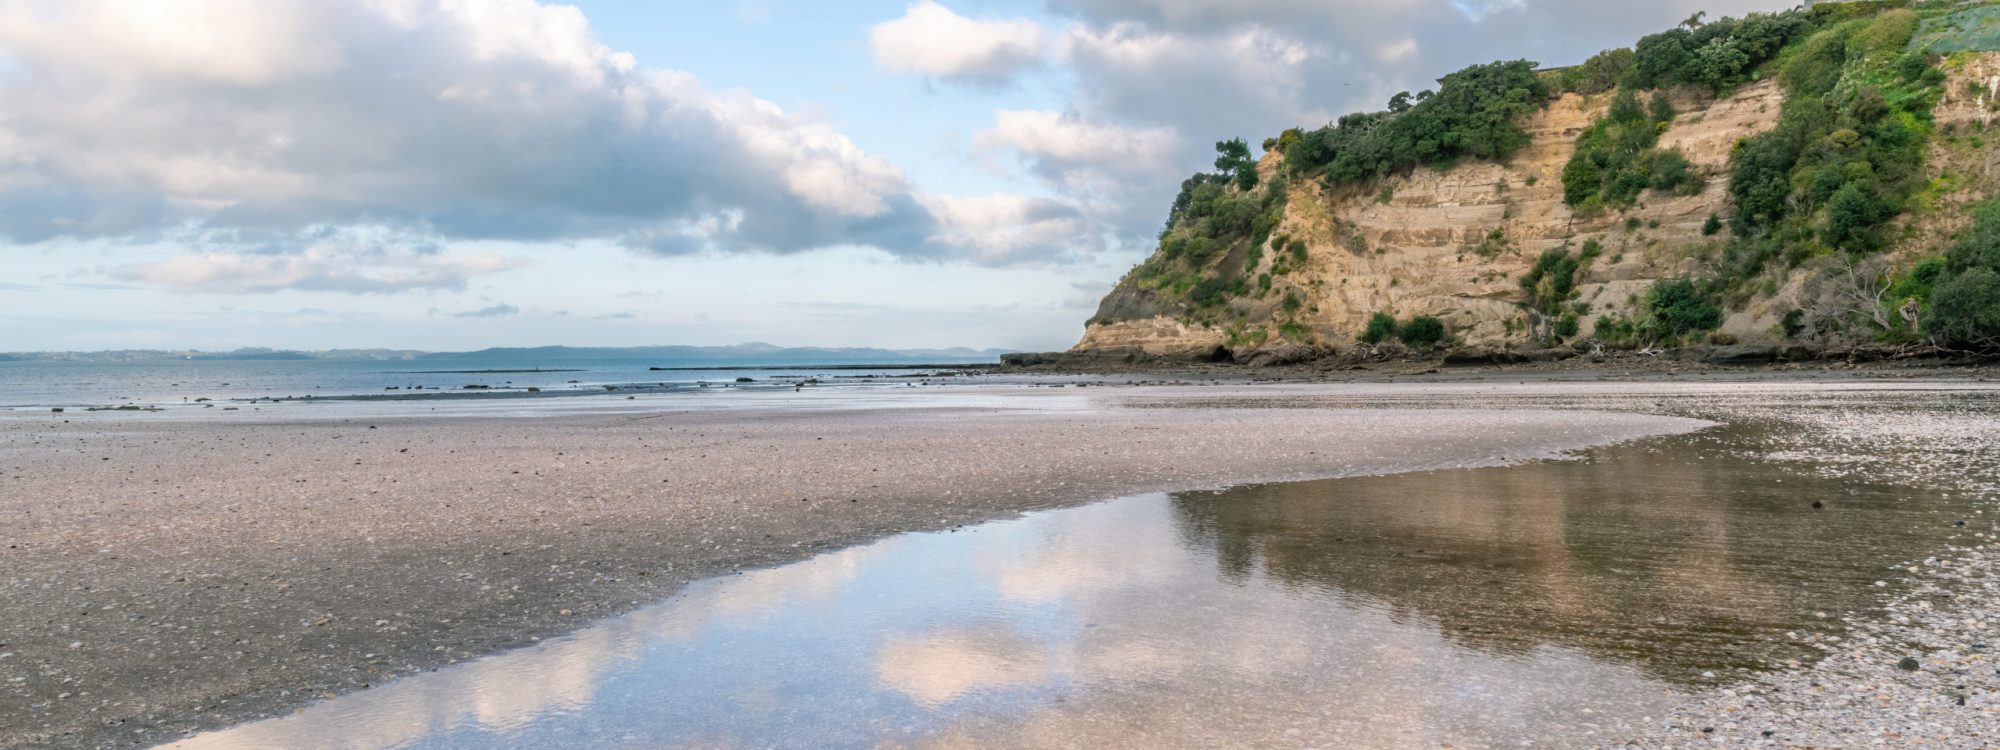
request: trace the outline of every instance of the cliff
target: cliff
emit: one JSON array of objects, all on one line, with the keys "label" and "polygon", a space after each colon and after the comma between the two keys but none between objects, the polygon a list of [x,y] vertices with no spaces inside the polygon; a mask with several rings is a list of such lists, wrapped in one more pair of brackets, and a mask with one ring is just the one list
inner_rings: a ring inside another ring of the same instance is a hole
[{"label": "cliff", "polygon": [[[1256,164],[1256,188],[1229,187],[1240,199],[1269,190],[1270,224],[1247,236],[1224,237],[1222,250],[1192,262],[1177,236],[1216,231],[1183,218],[1163,234],[1162,248],[1107,295],[1072,353],[1252,359],[1276,350],[1332,352],[1358,347],[1372,317],[1436,318],[1448,333],[1443,344],[1492,351],[1615,345],[1642,347],[1704,343],[1839,346],[1920,334],[1917,319],[1899,320],[1882,292],[1924,259],[1938,255],[1973,222],[1969,207],[1989,196],[2000,173],[2000,145],[1982,139],[2000,95],[2000,53],[1958,50],[1948,55],[1918,51],[1935,70],[1920,90],[1931,93],[1918,174],[1866,184],[1901,203],[1878,221],[1873,245],[1824,237],[1830,209],[1815,205],[1787,226],[1806,228],[1807,240],[1783,246],[1779,227],[1730,230],[1741,212],[1731,186],[1748,142],[1778,127],[1796,83],[1784,84],[1776,59],[1724,92],[1693,85],[1613,88],[1592,93],[1554,92],[1516,124],[1527,139],[1505,158],[1399,170],[1372,179],[1344,180],[1289,166],[1285,144],[1275,139]],[[1672,151],[1686,157],[1690,177],[1672,190],[1646,189],[1631,204],[1609,208],[1566,201],[1565,175],[1588,128],[1605,121],[1620,95],[1672,103],[1647,154]],[[1699,330],[1617,335],[1656,314],[1656,285],[1692,279],[1722,313]],[[1536,297],[1532,278],[1549,257],[1570,259],[1575,276],[1554,299]],[[1863,53],[1848,51],[1849,79],[1862,79]],[[1874,20],[1849,21],[1840,33],[1859,37]],[[1791,40],[1795,49],[1832,24],[1823,23]],[[1790,179],[1811,174],[1802,158]],[[1847,299],[1874,293],[1876,305]],[[1758,265],[1744,269],[1754,247]]]}]

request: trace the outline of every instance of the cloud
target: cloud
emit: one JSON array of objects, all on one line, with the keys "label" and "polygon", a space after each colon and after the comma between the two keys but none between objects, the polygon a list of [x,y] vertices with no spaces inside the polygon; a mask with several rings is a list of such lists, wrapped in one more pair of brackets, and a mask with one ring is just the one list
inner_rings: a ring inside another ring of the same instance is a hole
[{"label": "cloud", "polygon": [[475,310],[454,313],[452,317],[465,318],[492,318],[505,317],[517,315],[521,312],[519,308],[513,305],[502,303]]},{"label": "cloud", "polygon": [[1046,47],[1045,32],[1034,20],[970,19],[930,0],[922,0],[909,6],[902,17],[873,26],[868,33],[877,65],[890,71],[920,74],[944,80],[990,84],[1003,83],[1016,73],[1040,64]]},{"label": "cloud", "polygon": [[1101,169],[1156,172],[1180,145],[1177,133],[1171,128],[1131,128],[1085,121],[1075,116],[1047,110],[1003,110],[995,112],[995,125],[974,138],[982,146],[1011,148],[1043,164],[1058,168],[1085,165]]},{"label": "cloud", "polygon": [[[322,3],[309,0],[213,0],[181,3],[0,1],[0,197],[0,240],[31,244],[58,238],[163,239],[268,246],[323,227],[379,226],[445,241],[483,239],[550,241],[606,239],[651,252],[796,252],[841,245],[870,245],[905,258],[953,261],[960,245],[899,168],[861,148],[832,125],[738,90],[713,90],[686,72],[645,67],[596,41],[579,9],[524,0]],[[1024,54],[1012,31],[987,39],[978,60],[944,70],[952,75],[980,75]],[[200,262],[210,269],[251,259],[226,256]]]},{"label": "cloud", "polygon": [[1210,168],[1213,142],[1239,136],[1255,144],[1290,127],[1317,127],[1352,111],[1380,109],[1395,92],[1436,87],[1435,79],[1468,65],[1503,59],[1531,59],[1550,65],[1577,63],[1598,50],[1633,43],[1639,36],[1670,27],[1703,6],[1719,15],[1790,7],[1784,0],[1671,0],[1642,4],[1578,0],[1318,0],[1049,0],[1048,9],[1066,24],[1050,34],[1049,57],[1071,81],[1061,106],[1030,112],[1001,110],[992,128],[974,137],[978,145],[1016,152],[1028,173],[1077,201],[1086,214],[1135,240],[1155,231],[1182,176]]},{"label": "cloud", "polygon": [[431,290],[463,290],[471,279],[520,267],[522,260],[493,254],[445,254],[376,245],[328,243],[293,251],[261,252],[214,251],[176,256],[162,261],[119,266],[102,270],[113,278],[150,284],[178,292],[263,293],[289,289],[363,294]]},{"label": "cloud", "polygon": [[984,264],[997,265],[1030,262],[1064,262],[1087,256],[1099,249],[1099,241],[1090,237],[1090,221],[1076,208],[1056,201],[1005,194],[965,197],[930,196],[924,199],[926,209],[939,219],[941,227],[937,240],[952,247],[955,253]]},{"label": "cloud", "polygon": [[994,126],[974,136],[975,144],[983,149],[1009,152],[1018,157],[1029,173],[1061,193],[1077,201],[1095,222],[1140,226],[1157,223],[1153,189],[1162,185],[1177,186],[1184,177],[1182,160],[1187,150],[1176,129],[1168,127],[1127,127],[1085,120],[1075,115],[1043,110],[1003,110],[995,112]]}]

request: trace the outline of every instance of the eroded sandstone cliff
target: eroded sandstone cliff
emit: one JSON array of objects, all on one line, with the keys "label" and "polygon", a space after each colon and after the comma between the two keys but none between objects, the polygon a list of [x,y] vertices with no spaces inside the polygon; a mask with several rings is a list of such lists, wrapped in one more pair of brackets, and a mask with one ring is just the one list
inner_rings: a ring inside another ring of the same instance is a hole
[{"label": "eroded sandstone cliff", "polygon": [[[1563,168],[1575,152],[1578,135],[1606,110],[1615,94],[1563,95],[1521,124],[1533,142],[1504,163],[1468,162],[1443,170],[1423,168],[1359,185],[1330,188],[1320,180],[1292,180],[1281,220],[1271,236],[1304,241],[1304,262],[1289,259],[1281,247],[1253,253],[1243,242],[1215,265],[1221,272],[1253,278],[1273,272],[1269,288],[1231,298],[1225,315],[1195,315],[1187,303],[1128,276],[1105,298],[1074,353],[1207,357],[1222,347],[1243,358],[1284,341],[1327,349],[1351,348],[1371,315],[1436,316],[1463,345],[1493,350],[1535,347],[1537,319],[1526,304],[1520,281],[1545,250],[1598,243],[1603,250],[1576,275],[1577,299],[1585,303],[1584,332],[1605,316],[1630,316],[1654,283],[1701,275],[1728,237],[1703,231],[1711,216],[1727,219],[1733,212],[1728,186],[1730,156],[1741,140],[1776,126],[1784,101],[1781,86],[1769,80],[1747,84],[1719,99],[1691,91],[1670,92],[1678,114],[1659,137],[1659,147],[1679,149],[1695,165],[1705,184],[1691,195],[1649,191],[1631,209],[1581,217],[1563,202]],[[1881,262],[1906,265],[1938,251],[1967,221],[1964,206],[1990,195],[2000,168],[2000,152],[1977,138],[1935,138],[1928,149],[1934,188],[1928,202],[1898,220],[1893,242]],[[1764,285],[1730,306],[1715,339],[1746,343],[1783,343],[1781,318],[1825,295],[1823,265],[1774,272]],[[2000,52],[1960,55],[1950,63],[1935,117],[1938,130],[1985,129],[2000,98]],[[1267,179],[1282,172],[1284,156],[1266,152],[1258,168]],[[1282,321],[1292,325],[1289,337],[1272,335]]]}]

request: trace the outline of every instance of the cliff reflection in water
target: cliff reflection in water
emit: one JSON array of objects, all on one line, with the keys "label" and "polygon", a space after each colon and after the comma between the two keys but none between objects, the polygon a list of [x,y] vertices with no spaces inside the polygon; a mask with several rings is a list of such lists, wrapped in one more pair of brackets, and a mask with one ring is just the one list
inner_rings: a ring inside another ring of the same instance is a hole
[{"label": "cliff reflection in water", "polygon": [[1701,673],[1816,655],[1785,637],[1789,629],[1832,625],[1830,617],[1873,606],[1887,568],[1944,543],[1954,501],[1926,490],[1818,477],[1794,465],[1757,459],[1755,426],[1738,427],[1594,452],[1582,460],[1262,486],[1174,496],[1175,518],[1189,544],[1212,549],[1225,581],[1267,576],[1289,586],[1320,589],[1404,619],[1430,621],[1455,643],[1493,653],[1525,653],[1546,644],[1576,648],[1603,659],[1633,664],[1669,682],[1699,682]]},{"label": "cliff reflection in water", "polygon": [[700,582],[678,597],[562,638],[318,704],[298,714],[188,739],[183,748],[730,747],[950,747],[1495,746],[1594,736],[1609,720],[1658,717],[1698,675],[1792,655],[1783,631],[1832,624],[1813,615],[1871,606],[1883,567],[1940,544],[1951,502],[1920,491],[1814,480],[1796,465],[1756,461],[1758,432],[1731,428],[1604,449],[1574,461],[1127,498],[944,533],[911,534],[773,569]]}]

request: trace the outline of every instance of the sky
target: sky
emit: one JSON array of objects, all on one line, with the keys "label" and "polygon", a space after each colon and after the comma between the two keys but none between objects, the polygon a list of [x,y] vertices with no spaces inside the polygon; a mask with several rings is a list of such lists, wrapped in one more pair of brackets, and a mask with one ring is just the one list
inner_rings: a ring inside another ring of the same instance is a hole
[{"label": "sky", "polygon": [[1787,7],[1757,0],[842,0],[593,0],[572,4],[502,0],[0,0],[0,351],[237,347],[475,349],[491,346],[775,343],[800,346],[1068,348],[1106,290],[1149,252],[1181,179],[1212,166],[1214,142],[1237,136],[1256,144],[1290,126],[1317,126],[1474,63],[1513,58],[1564,66],[1705,11],[1715,16]]}]

